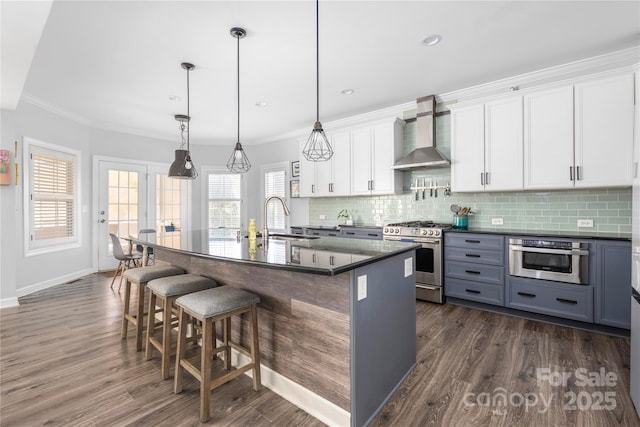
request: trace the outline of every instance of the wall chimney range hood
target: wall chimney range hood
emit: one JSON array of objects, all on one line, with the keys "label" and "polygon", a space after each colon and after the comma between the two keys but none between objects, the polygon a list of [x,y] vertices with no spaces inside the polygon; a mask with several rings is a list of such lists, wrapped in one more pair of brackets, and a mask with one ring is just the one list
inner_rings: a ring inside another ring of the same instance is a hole
[{"label": "wall chimney range hood", "polygon": [[401,170],[408,170],[424,168],[446,167],[450,166],[450,162],[435,146],[435,127],[434,123],[435,107],[435,95],[430,95],[417,99],[416,130],[416,147],[413,151],[396,162],[392,169]]}]

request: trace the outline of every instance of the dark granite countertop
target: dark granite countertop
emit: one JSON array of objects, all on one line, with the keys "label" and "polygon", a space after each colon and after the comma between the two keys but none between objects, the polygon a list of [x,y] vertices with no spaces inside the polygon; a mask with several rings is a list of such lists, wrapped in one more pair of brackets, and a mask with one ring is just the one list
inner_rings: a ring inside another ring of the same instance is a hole
[{"label": "dark granite countertop", "polygon": [[357,228],[378,229],[382,229],[384,226],[375,225],[357,224],[351,225],[341,224],[343,225],[331,226],[323,226],[303,225],[291,226],[291,228],[301,228],[317,230],[338,230],[344,228]]},{"label": "dark granite countertop", "polygon": [[612,240],[631,241],[631,233],[618,233],[608,232],[586,231],[573,231],[551,230],[539,230],[513,229],[501,227],[489,228],[471,227],[467,229],[456,229],[446,230],[447,233],[468,233],[491,234],[497,234],[515,236],[552,237],[569,238],[584,238],[606,240]]},{"label": "dark granite countertop", "polygon": [[[412,243],[375,240],[348,239],[337,237],[293,236],[294,240],[278,240],[277,235],[269,239],[266,251],[263,247],[262,238],[258,238],[256,250],[251,250],[248,239],[211,239],[207,230],[197,230],[195,231],[180,231],[180,239],[169,239],[176,234],[160,232],[122,237],[137,243],[155,248],[189,254],[200,257],[227,260],[231,262],[246,263],[285,270],[325,275],[335,275],[403,253],[417,249],[420,245]],[[300,255],[305,251],[322,251],[357,256],[357,258],[338,256],[332,257],[333,265],[327,266],[305,265],[307,258]]]}]

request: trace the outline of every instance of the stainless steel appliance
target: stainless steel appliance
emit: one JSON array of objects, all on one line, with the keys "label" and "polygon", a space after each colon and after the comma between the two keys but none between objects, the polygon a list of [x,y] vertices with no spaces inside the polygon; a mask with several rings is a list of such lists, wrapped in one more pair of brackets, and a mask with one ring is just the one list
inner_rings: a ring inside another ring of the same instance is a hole
[{"label": "stainless steel appliance", "polygon": [[383,229],[383,240],[392,240],[418,243],[423,246],[416,251],[416,299],[439,303],[444,303],[442,275],[443,263],[443,254],[442,247],[443,231],[451,228],[451,224],[440,224],[429,221],[411,221],[402,223],[388,224]]},{"label": "stainless steel appliance", "polygon": [[578,284],[588,284],[589,277],[589,244],[583,242],[530,239],[509,239],[509,275]]}]

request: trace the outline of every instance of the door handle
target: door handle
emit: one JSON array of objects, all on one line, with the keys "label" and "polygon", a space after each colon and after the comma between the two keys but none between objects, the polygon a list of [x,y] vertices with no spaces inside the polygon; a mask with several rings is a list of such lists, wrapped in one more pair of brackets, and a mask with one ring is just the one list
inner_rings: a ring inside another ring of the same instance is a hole
[{"label": "door handle", "polygon": [[102,219],[98,222],[103,223],[107,220],[103,219]]},{"label": "door handle", "polygon": [[465,272],[469,274],[480,275],[481,273],[482,272],[471,270],[465,270]]},{"label": "door handle", "polygon": [[576,166],[576,181],[583,179],[581,177],[581,168],[580,166]]},{"label": "door handle", "polygon": [[466,289],[464,290],[468,293],[476,294],[480,294],[481,292],[477,290],[470,289]]},{"label": "door handle", "polygon": [[563,303],[574,305],[576,305],[578,302],[574,300],[565,299],[563,298],[556,298],[557,301]]},{"label": "door handle", "polygon": [[570,171],[570,181],[574,181],[573,172],[573,167],[571,166],[569,167]]},{"label": "door handle", "polygon": [[524,297],[535,298],[536,296],[537,295],[529,293],[523,292],[517,292],[517,294]]},{"label": "door handle", "polygon": [[481,178],[481,185],[484,185],[485,184],[484,179],[484,173],[481,172],[480,176]]},{"label": "door handle", "polygon": [[489,185],[489,172],[485,172],[485,185]]}]

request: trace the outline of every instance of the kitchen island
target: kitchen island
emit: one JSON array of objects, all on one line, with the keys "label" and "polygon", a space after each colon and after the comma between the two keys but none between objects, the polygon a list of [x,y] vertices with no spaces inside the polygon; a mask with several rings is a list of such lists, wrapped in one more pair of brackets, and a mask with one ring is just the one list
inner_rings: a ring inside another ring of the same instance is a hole
[{"label": "kitchen island", "polygon": [[[415,277],[415,244],[398,242],[372,241],[328,237],[272,236],[264,246],[259,238],[255,250],[246,239],[213,239],[207,231],[182,232],[176,240],[176,234],[162,233],[131,237],[132,242],[153,247],[156,260],[182,267],[188,272],[213,278],[223,285],[238,287],[259,295],[259,332],[263,384],[329,425],[366,426],[415,366],[416,358]],[[233,333],[245,335],[249,327],[244,321],[234,323]]]}]

